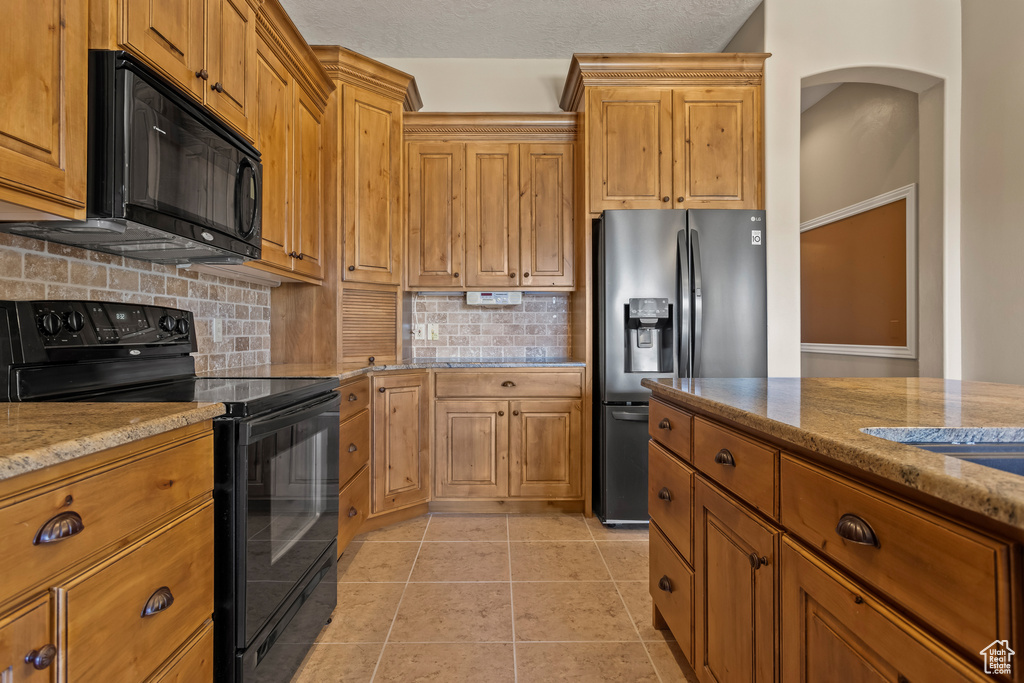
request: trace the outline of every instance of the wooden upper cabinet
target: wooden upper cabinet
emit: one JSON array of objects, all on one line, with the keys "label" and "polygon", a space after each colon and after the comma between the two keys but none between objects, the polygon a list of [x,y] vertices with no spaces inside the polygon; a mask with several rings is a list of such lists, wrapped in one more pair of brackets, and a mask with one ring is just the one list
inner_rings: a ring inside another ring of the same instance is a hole
[{"label": "wooden upper cabinet", "polygon": [[[205,62],[205,34],[206,18],[203,11],[207,3],[203,0],[164,0],[160,2],[149,0],[124,0],[124,26],[121,32],[121,46],[144,59],[167,77],[202,101],[205,88],[215,81],[204,81],[200,75],[203,69],[208,69]],[[211,5],[219,4],[218,0],[210,0]],[[94,8],[93,12],[102,11]]]},{"label": "wooden upper cabinet", "polygon": [[461,286],[463,282],[464,244],[464,144],[447,142],[411,142],[407,150],[408,184],[407,282],[411,286]]},{"label": "wooden upper cabinet", "polygon": [[731,208],[754,209],[759,208],[758,180],[759,176],[758,147],[760,121],[755,112],[756,89],[752,85],[714,88],[692,87],[673,91],[674,163],[673,181],[676,204],[681,197],[686,208]]},{"label": "wooden upper cabinet", "polygon": [[393,375],[373,375],[372,382],[373,437],[371,461],[372,481],[371,504],[373,513],[381,513],[426,501],[430,495],[429,477],[430,469],[429,420],[428,412],[427,377],[425,373]]},{"label": "wooden upper cabinet", "polygon": [[292,77],[283,63],[266,42],[260,38],[257,51],[256,146],[261,152],[263,179],[262,218],[262,244],[261,261],[287,269],[291,269],[292,194],[294,168],[292,155],[293,103]]},{"label": "wooden upper cabinet", "polygon": [[207,0],[206,58],[205,63],[210,77],[204,90],[206,104],[235,129],[247,137],[252,138],[252,111],[254,107],[255,89],[256,13],[246,0]]},{"label": "wooden upper cabinet", "polygon": [[468,143],[466,147],[467,203],[466,228],[466,284],[471,287],[506,287],[520,285],[519,257],[518,145],[498,143]]},{"label": "wooden upper cabinet", "polygon": [[671,150],[672,132],[672,93],[668,90],[640,88],[597,89],[589,95],[587,106],[591,157],[589,170],[590,178],[591,210],[597,212],[607,209],[647,209],[671,206],[672,164]]},{"label": "wooden upper cabinet", "polygon": [[322,200],[324,187],[323,179],[324,173],[323,114],[304,92],[296,90],[295,108],[294,193],[295,198],[293,231],[291,243],[294,250],[292,270],[318,280],[322,278],[323,272],[324,229],[325,213]]},{"label": "wooden upper cabinet", "polygon": [[0,215],[9,220],[59,217],[85,219],[87,124],[87,51],[88,19],[85,3],[60,0],[18,0],[4,5],[0,90],[3,100],[0,110]]},{"label": "wooden upper cabinet", "polygon": [[574,145],[570,143],[554,144],[520,144],[520,250],[521,284],[525,286],[574,286],[573,221],[574,193]]},{"label": "wooden upper cabinet", "polygon": [[391,284],[400,284],[401,219],[400,215],[402,104],[397,100],[346,84],[343,99],[343,161],[345,177],[343,275],[345,281]]}]

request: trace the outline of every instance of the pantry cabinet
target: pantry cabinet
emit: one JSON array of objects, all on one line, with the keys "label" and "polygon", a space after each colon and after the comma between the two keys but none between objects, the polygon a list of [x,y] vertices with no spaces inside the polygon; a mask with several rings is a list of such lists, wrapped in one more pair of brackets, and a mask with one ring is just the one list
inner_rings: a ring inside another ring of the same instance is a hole
[{"label": "pantry cabinet", "polygon": [[574,285],[574,237],[573,233],[575,117],[548,115],[426,114],[406,116],[408,195],[407,285],[411,289],[571,289]]},{"label": "pantry cabinet", "polygon": [[583,112],[588,140],[585,164],[589,195],[588,209],[593,215],[607,209],[764,208],[762,68],[766,54],[622,54],[618,55],[574,55],[560,105],[565,110]]},{"label": "pantry cabinet", "polygon": [[0,110],[0,220],[28,220],[60,217],[80,220],[86,217],[87,88],[88,16],[86,3],[60,0],[16,0],[4,5],[3,57],[0,61],[0,90],[3,100]]}]

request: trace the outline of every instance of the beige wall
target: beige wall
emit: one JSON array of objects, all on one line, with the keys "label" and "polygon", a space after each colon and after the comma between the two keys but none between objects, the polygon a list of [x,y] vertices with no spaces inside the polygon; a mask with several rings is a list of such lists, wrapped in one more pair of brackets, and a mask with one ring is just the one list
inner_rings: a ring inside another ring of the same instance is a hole
[{"label": "beige wall", "polygon": [[1021,69],[1018,46],[1024,21],[1024,4],[1018,0],[963,0],[963,125],[962,224],[964,379],[1024,383],[1024,234],[1024,132],[1021,125],[1021,113],[1024,109],[1024,73]]},{"label": "beige wall", "polygon": [[764,44],[765,8],[763,0],[755,9],[722,51],[727,53],[732,52],[764,52]]}]

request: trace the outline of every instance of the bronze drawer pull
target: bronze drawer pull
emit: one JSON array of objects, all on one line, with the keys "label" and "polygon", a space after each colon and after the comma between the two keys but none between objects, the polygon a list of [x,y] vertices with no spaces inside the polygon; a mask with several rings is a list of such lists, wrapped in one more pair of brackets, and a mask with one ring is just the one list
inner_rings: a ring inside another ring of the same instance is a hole
[{"label": "bronze drawer pull", "polygon": [[768,560],[766,556],[759,556],[755,553],[750,553],[748,559],[751,565],[752,569],[756,571],[759,568],[768,564]]},{"label": "bronze drawer pull", "polygon": [[504,412],[503,410],[499,410],[498,412],[498,416],[504,416]]},{"label": "bronze drawer pull", "polygon": [[847,513],[842,515],[836,527],[836,532],[840,537],[853,543],[858,544],[876,547],[880,547],[878,539],[875,533],[869,524],[861,518],[855,515]]},{"label": "bronze drawer pull", "polygon": [[454,278],[459,278],[460,276],[461,275],[457,272],[453,273],[453,275]]},{"label": "bronze drawer pull", "polygon": [[663,487],[658,494],[658,498],[667,502],[671,502],[672,498],[671,491],[667,487]]},{"label": "bronze drawer pull", "polygon": [[385,387],[381,387],[377,390],[381,393],[385,393],[386,389]]},{"label": "bronze drawer pull", "polygon": [[667,593],[671,593],[673,589],[672,583],[668,576],[664,575],[658,582],[658,588],[663,591]]},{"label": "bronze drawer pull", "polygon": [[714,462],[722,465],[735,467],[736,465],[733,455],[728,449],[723,448],[714,456]]},{"label": "bronze drawer pull", "polygon": [[509,380],[505,380],[507,381],[502,382],[501,386],[507,388],[511,387],[515,387],[516,385],[513,381]]},{"label": "bronze drawer pull", "polygon": [[351,443],[348,448],[348,452],[352,453],[357,451],[358,450],[356,444],[352,443]]},{"label": "bronze drawer pull", "polygon": [[509,277],[513,279],[516,277],[516,273],[515,272],[511,272],[509,276]]},{"label": "bronze drawer pull", "polygon": [[52,662],[57,652],[56,647],[52,644],[47,644],[38,650],[34,650],[25,656],[25,662],[31,665],[38,670],[46,669]]},{"label": "bronze drawer pull", "polygon": [[174,603],[174,598],[170,589],[166,586],[162,586],[156,590],[153,594],[147,601],[141,615],[143,618],[157,614],[169,608]]},{"label": "bronze drawer pull", "polygon": [[513,416],[517,416],[521,413],[520,412],[519,410],[513,410]]},{"label": "bronze drawer pull", "polygon": [[354,507],[350,507],[350,509],[348,512],[348,518],[355,517],[358,513],[357,509],[353,506]]},{"label": "bronze drawer pull", "polygon": [[355,271],[355,266],[353,265],[349,265],[348,267],[348,271]]},{"label": "bronze drawer pull", "polygon": [[351,402],[358,400],[358,398],[356,394],[352,393],[350,393],[348,397],[348,401]]},{"label": "bronze drawer pull", "polygon": [[670,431],[672,427],[670,422],[666,417],[659,422],[658,427],[661,429],[668,430]]},{"label": "bronze drawer pull", "polygon": [[58,542],[76,535],[84,530],[84,522],[79,514],[73,511],[66,511],[56,515],[43,524],[37,533],[33,541],[33,545],[39,545]]},{"label": "bronze drawer pull", "polygon": [[528,278],[530,277],[530,273],[528,272],[524,272],[523,275],[524,278]]},{"label": "bronze drawer pull", "polygon": [[670,197],[668,196],[664,196],[662,199],[663,202],[668,202],[670,201]]}]

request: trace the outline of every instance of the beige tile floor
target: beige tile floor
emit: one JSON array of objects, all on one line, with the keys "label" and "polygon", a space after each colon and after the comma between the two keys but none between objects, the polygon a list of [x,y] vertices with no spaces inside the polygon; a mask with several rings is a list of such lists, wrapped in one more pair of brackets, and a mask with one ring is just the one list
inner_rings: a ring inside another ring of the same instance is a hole
[{"label": "beige tile floor", "polygon": [[351,544],[339,562],[338,607],[291,683],[414,682],[532,683],[549,681],[693,683],[696,679],[669,633],[652,628],[649,590],[647,529],[610,529],[580,515],[479,515],[431,514],[362,535]]}]

